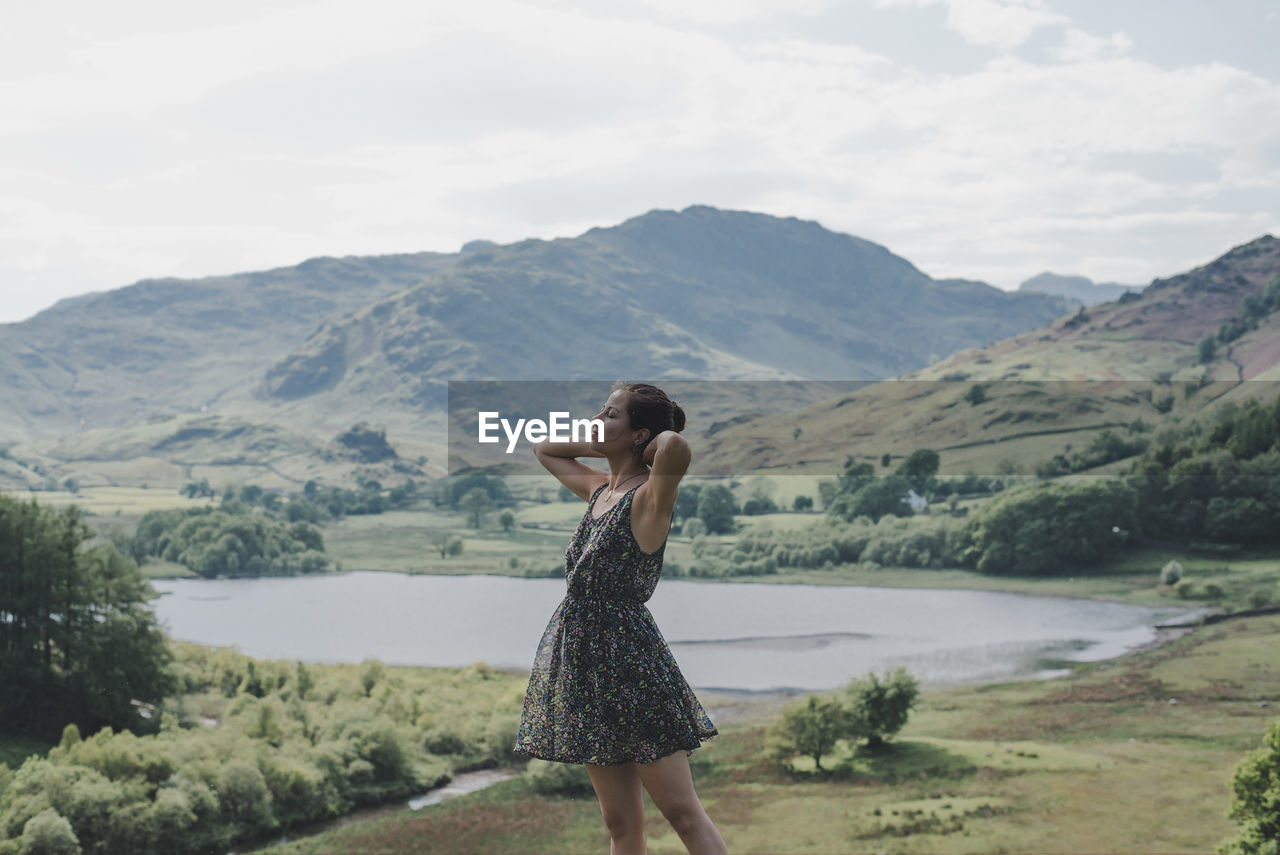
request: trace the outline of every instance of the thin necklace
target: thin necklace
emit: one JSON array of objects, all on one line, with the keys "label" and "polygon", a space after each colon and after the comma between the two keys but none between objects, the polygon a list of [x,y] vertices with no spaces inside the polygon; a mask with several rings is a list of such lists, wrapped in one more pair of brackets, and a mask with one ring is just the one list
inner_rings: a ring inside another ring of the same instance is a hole
[{"label": "thin necklace", "polygon": [[646,472],[641,472],[629,477],[621,482],[619,482],[612,488],[609,491],[606,501],[612,500],[614,492],[621,484],[626,483],[641,475],[649,474]]}]

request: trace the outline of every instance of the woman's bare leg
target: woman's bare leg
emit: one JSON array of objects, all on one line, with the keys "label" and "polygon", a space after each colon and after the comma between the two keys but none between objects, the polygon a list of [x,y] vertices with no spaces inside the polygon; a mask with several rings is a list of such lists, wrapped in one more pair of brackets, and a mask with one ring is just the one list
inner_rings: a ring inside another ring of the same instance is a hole
[{"label": "woman's bare leg", "polygon": [[651,763],[635,764],[641,781],[655,804],[677,833],[691,855],[727,855],[727,847],[719,831],[709,818],[695,792],[686,751],[681,750]]},{"label": "woman's bare leg", "polygon": [[636,763],[627,763],[619,765],[601,766],[587,764],[586,768],[599,800],[606,827],[611,838],[610,855],[647,855],[644,831],[644,808],[640,777]]}]

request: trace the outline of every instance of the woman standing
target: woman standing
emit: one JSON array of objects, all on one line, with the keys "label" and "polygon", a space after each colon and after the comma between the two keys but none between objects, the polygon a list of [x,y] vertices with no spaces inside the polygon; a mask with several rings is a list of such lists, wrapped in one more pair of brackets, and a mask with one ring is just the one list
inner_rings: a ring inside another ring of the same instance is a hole
[{"label": "woman standing", "polygon": [[[617,383],[596,417],[604,423],[603,437],[584,443],[539,443],[534,454],[547,470],[589,505],[566,550],[567,595],[552,615],[535,656],[514,752],[556,762],[584,764],[599,799],[613,855],[643,855],[645,848],[642,785],[693,855],[724,855],[728,848],[695,794],[687,756],[718,732],[681,673],[645,602],[655,590],[680,482],[692,456],[682,436],[685,413],[656,386]],[[574,458],[606,457],[610,470],[608,477]]]}]

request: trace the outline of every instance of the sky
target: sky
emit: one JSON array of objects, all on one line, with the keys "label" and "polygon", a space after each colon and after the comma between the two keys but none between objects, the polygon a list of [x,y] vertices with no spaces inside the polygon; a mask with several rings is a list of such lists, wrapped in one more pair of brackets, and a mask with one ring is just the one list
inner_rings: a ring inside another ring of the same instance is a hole
[{"label": "sky", "polygon": [[482,0],[222,0],[212,2],[50,0],[7,6],[0,29],[0,323],[19,321],[67,296],[168,276],[191,278],[292,265],[316,257],[456,250],[466,241],[566,237],[660,209],[702,204],[804,219],[881,244],[932,276],[977,279],[1008,290],[1043,270],[1139,285],[1204,264],[1234,246],[1280,230],[1280,9],[1275,0]]}]

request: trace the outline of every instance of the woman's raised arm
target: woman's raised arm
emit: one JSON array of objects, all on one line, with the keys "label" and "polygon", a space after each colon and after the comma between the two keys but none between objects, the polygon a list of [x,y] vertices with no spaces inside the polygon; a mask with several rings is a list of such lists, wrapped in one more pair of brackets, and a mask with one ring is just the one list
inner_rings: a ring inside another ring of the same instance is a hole
[{"label": "woman's raised arm", "polygon": [[533,444],[534,454],[538,461],[568,489],[584,500],[589,500],[593,492],[602,484],[608,481],[607,474],[582,464],[575,457],[591,457],[604,458],[604,454],[591,448],[588,442],[553,442],[545,441]]}]

